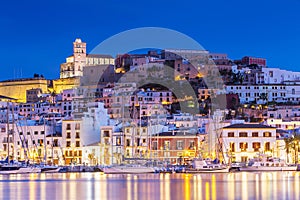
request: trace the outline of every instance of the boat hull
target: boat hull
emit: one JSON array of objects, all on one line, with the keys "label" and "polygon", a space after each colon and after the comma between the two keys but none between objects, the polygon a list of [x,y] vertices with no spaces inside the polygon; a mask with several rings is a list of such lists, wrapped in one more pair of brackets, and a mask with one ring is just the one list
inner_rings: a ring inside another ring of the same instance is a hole
[{"label": "boat hull", "polygon": [[218,169],[186,169],[186,173],[225,173],[229,172],[229,168],[222,168]]},{"label": "boat hull", "polygon": [[14,170],[6,170],[0,171],[0,174],[20,174],[35,173],[40,173],[41,171],[41,169],[33,167],[32,168],[30,167],[21,167],[21,168]]},{"label": "boat hull", "polygon": [[103,169],[103,172],[107,174],[133,174],[150,173],[154,173],[155,171],[155,169],[154,168],[142,167],[108,167]]},{"label": "boat hull", "polygon": [[273,166],[266,167],[268,166],[250,166],[246,167],[243,167],[239,168],[239,171],[295,171],[297,170],[297,166],[282,166],[282,167],[280,166],[276,167],[278,166],[271,167]]}]

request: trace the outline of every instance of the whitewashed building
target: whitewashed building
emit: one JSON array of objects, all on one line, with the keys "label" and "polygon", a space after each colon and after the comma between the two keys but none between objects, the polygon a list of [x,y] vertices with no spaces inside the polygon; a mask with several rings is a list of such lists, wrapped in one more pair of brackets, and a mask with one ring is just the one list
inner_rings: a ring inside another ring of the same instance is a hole
[{"label": "whitewashed building", "polygon": [[257,124],[233,124],[222,129],[222,135],[223,151],[226,155],[227,163],[236,161],[239,162],[246,162],[250,159],[256,157],[261,153],[266,154],[272,156],[276,155],[277,148],[276,143],[276,128],[268,126]]}]

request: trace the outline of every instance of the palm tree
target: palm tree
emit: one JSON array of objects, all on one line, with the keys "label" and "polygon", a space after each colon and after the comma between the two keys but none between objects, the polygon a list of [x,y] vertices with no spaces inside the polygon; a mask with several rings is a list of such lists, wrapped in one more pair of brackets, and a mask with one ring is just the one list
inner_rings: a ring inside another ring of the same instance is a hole
[{"label": "palm tree", "polygon": [[286,154],[287,158],[287,162],[289,162],[289,156],[288,156],[291,150],[295,151],[294,152],[294,160],[296,165],[298,162],[298,153],[299,149],[300,135],[295,133],[294,131],[293,133],[290,137],[286,138],[284,138],[285,144]]},{"label": "palm tree", "polygon": [[290,149],[292,148],[293,144],[293,142],[294,138],[292,137],[286,137],[288,138],[284,138],[285,145],[286,155],[286,160],[288,164],[289,162],[289,157]]}]

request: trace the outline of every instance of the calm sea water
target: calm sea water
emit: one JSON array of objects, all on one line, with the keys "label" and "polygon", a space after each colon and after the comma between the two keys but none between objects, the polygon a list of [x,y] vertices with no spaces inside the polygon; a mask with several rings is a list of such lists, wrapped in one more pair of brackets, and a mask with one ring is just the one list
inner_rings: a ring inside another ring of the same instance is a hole
[{"label": "calm sea water", "polygon": [[257,173],[241,172],[236,173],[204,174],[151,174],[129,175],[108,175],[101,173],[69,173],[47,174],[9,175],[0,175],[0,199],[79,199],[83,200],[88,199],[99,199],[103,200],[108,199],[131,199],[136,200],[147,199],[151,200],[156,199],[170,200],[177,199],[183,200],[196,199],[294,199],[300,199],[300,172],[261,172]]}]

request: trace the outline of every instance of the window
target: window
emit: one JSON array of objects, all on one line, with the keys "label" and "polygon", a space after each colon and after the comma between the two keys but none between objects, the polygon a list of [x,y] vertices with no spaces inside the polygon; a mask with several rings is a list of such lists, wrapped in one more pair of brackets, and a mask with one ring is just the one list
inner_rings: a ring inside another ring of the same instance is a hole
[{"label": "window", "polygon": [[71,130],[71,124],[67,124],[66,129],[67,130]]},{"label": "window", "polygon": [[38,135],[38,131],[34,131],[34,135]]},{"label": "window", "polygon": [[78,132],[76,132],[76,139],[79,139],[80,137],[80,133]]},{"label": "window", "polygon": [[242,143],[240,143],[240,148],[242,152],[243,152],[247,151],[248,145],[248,143],[244,142]]},{"label": "window", "polygon": [[158,145],[157,141],[153,141],[152,144],[152,150],[157,150],[158,149]]},{"label": "window", "polygon": [[6,131],[5,127],[2,127],[1,130],[1,132],[6,132]]},{"label": "window", "polygon": [[190,141],[189,144],[189,149],[194,149],[195,143],[194,141]]},{"label": "window", "polygon": [[272,136],[271,132],[264,132],[263,135],[265,137],[271,137]]},{"label": "window", "polygon": [[126,146],[130,146],[130,139],[127,139],[126,142]]},{"label": "window", "polygon": [[234,132],[228,132],[228,137],[234,137]]},{"label": "window", "polygon": [[239,135],[239,137],[248,137],[248,133],[246,132],[240,132]]},{"label": "window", "polygon": [[170,141],[164,141],[164,150],[170,150]]},{"label": "window", "polygon": [[116,144],[117,146],[121,146],[121,137],[116,137]]},{"label": "window", "polygon": [[252,137],[258,137],[258,132],[252,132]]},{"label": "window", "polygon": [[178,150],[182,150],[183,148],[183,141],[177,141],[176,144],[176,149]]},{"label": "window", "polygon": [[41,135],[44,135],[45,133],[45,131],[41,131]]},{"label": "window", "polygon": [[69,131],[67,134],[67,137],[65,138],[70,139],[71,137],[71,133]]},{"label": "window", "polygon": [[[80,123],[76,123],[75,126],[75,130],[80,130]],[[71,109],[70,108],[70,110],[71,110]]]},{"label": "window", "polygon": [[71,147],[71,143],[72,142],[68,141],[67,140],[66,147]]},{"label": "window", "polygon": [[80,141],[76,141],[76,147],[80,147]]},{"label": "window", "polygon": [[105,130],[104,132],[103,130],[103,137],[109,137],[109,131]]},{"label": "window", "polygon": [[255,152],[259,152],[260,147],[260,143],[258,142],[253,142],[252,147],[253,148]]},{"label": "window", "polygon": [[231,152],[235,152],[235,143],[231,142],[230,145],[230,150]]},{"label": "window", "polygon": [[266,142],[265,145],[264,151],[265,150],[266,151],[270,151],[271,147],[270,149],[270,142]]}]

